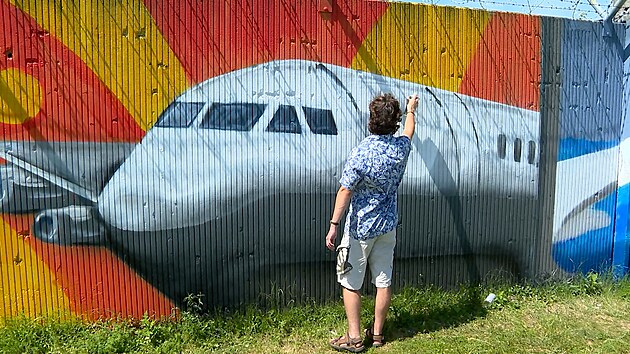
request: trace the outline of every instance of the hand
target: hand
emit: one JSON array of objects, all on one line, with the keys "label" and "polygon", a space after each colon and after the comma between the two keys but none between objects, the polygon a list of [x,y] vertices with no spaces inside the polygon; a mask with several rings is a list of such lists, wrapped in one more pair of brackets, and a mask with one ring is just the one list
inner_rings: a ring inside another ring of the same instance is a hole
[{"label": "hand", "polygon": [[417,107],[418,103],[418,95],[416,94],[414,94],[410,96],[409,95],[407,103],[407,107],[406,111],[412,113],[414,113]]},{"label": "hand", "polygon": [[337,226],[333,225],[331,225],[331,226],[328,233],[326,237],[326,246],[329,250],[334,251],[336,236],[337,238]]}]

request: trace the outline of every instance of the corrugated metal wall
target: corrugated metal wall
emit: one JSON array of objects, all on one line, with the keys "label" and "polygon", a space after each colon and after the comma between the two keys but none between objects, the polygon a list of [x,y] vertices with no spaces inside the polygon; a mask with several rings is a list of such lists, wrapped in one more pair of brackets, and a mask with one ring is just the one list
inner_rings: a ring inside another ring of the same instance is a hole
[{"label": "corrugated metal wall", "polygon": [[[630,96],[630,62],[626,56],[629,53],[624,53],[624,63],[623,86],[623,110],[622,129],[620,147],[618,184],[619,188],[618,192],[615,229],[615,234],[613,244],[613,268],[615,275],[622,276],[626,274],[630,265],[630,235],[628,228],[628,206],[630,199],[630,171],[630,149],[628,137],[630,137],[630,127],[626,122],[629,116],[630,110],[630,105],[627,104]],[[630,28],[628,24],[625,25],[625,36],[624,40],[620,42],[623,48],[627,48],[630,43]]]},{"label": "corrugated metal wall", "polygon": [[[553,255],[555,261],[566,273],[607,270],[612,266],[613,237],[616,213],[619,148],[623,119],[623,61],[612,40],[604,37],[602,24],[564,20],[561,42],[561,63],[562,85],[560,92],[559,139],[553,238]],[[620,34],[623,39],[623,30],[619,29]]]},{"label": "corrugated metal wall", "polygon": [[367,1],[145,1],[117,2],[1,1],[0,92],[2,218],[0,262],[0,315],[70,313],[90,317],[169,315],[175,306],[185,306],[188,295],[199,295],[206,307],[330,298],[340,292],[334,276],[335,255],[323,247],[340,173],[348,153],[367,133],[368,102],[378,93],[391,92],[401,99],[414,92],[420,95],[419,125],[399,195],[400,221],[395,266],[395,286],[433,284],[448,286],[497,278],[525,278],[560,269],[569,273],[611,266],[613,221],[615,213],[618,148],[622,121],[623,63],[597,24],[433,6]]}]

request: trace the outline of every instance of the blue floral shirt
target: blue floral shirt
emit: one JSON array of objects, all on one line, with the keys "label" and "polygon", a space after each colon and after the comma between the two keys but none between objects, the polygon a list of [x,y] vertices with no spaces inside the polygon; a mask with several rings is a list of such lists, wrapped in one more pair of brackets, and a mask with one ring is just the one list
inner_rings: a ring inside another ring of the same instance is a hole
[{"label": "blue floral shirt", "polygon": [[346,219],[344,232],[359,240],[367,240],[388,232],[394,229],[398,223],[397,200],[397,190],[405,170],[411,147],[410,139],[405,136],[395,137],[391,135],[370,135],[361,142],[357,147],[353,149],[344,167],[340,182],[342,186],[352,191],[352,195],[349,212]]}]

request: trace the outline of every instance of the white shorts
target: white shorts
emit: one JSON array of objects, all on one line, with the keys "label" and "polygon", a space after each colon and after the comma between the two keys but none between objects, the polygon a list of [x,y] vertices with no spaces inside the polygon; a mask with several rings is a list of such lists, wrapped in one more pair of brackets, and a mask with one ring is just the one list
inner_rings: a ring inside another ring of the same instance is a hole
[{"label": "white shorts", "polygon": [[344,287],[350,290],[360,290],[363,284],[364,279],[367,266],[369,263],[373,284],[378,288],[386,288],[391,285],[391,281],[393,266],[393,256],[396,243],[396,231],[395,229],[387,233],[365,241],[356,240],[348,235],[344,235],[339,246],[337,248],[337,272],[338,282]]}]

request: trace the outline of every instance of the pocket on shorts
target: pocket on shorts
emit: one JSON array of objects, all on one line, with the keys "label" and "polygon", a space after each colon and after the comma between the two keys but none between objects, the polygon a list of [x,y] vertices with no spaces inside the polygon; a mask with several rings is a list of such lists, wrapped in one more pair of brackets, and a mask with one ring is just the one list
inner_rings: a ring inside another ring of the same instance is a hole
[{"label": "pocket on shorts", "polygon": [[342,275],[347,273],[354,268],[348,261],[349,254],[350,248],[349,246],[337,246],[337,262],[336,269],[337,275]]}]

